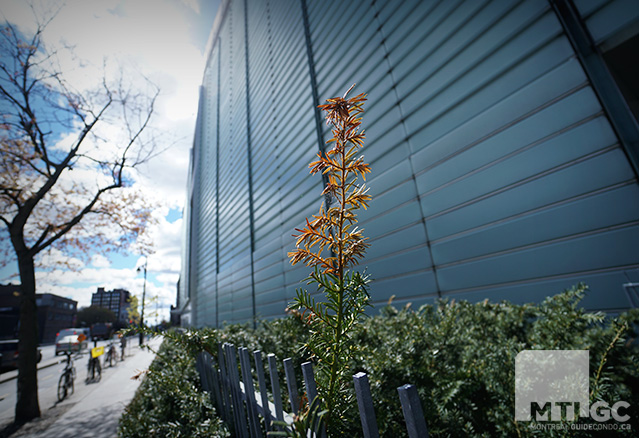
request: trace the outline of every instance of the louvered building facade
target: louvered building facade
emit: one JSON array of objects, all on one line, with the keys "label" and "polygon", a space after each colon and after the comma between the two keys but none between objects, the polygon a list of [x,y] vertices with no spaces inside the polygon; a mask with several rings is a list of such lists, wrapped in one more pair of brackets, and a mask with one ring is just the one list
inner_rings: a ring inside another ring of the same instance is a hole
[{"label": "louvered building facade", "polygon": [[613,312],[633,306],[633,288],[626,285],[639,280],[639,214],[637,101],[639,5],[633,0],[477,0],[467,1],[321,0],[223,0],[209,42],[210,51],[203,81],[189,179],[183,268],[179,289],[179,306],[187,323],[198,326],[281,316],[309,268],[290,265],[286,254],[294,247],[293,230],[319,209],[322,177],[309,175],[307,166],[330,136],[316,105],[357,83],[354,93],[368,92],[364,123],[367,139],[363,152],[373,171],[367,182],[373,197],[370,209],[360,214],[360,224],[372,244],[362,265],[372,277],[371,295],[374,306],[384,305],[394,294],[396,305],[430,303],[440,298],[525,302],[537,301],[582,281],[591,287],[584,306]]}]

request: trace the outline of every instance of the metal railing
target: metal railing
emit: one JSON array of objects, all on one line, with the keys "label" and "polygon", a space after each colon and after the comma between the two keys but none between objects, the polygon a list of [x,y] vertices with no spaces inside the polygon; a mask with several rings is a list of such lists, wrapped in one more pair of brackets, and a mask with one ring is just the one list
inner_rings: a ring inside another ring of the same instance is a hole
[{"label": "metal railing", "polygon": [[[297,386],[292,358],[287,358],[283,362],[291,413],[284,411],[277,367],[277,358],[271,353],[267,357],[270,381],[268,386],[265,376],[264,364],[261,351],[253,351],[253,361],[257,378],[257,389],[253,375],[253,366],[248,349],[243,347],[237,349],[233,344],[218,344],[217,362],[208,352],[202,352],[197,356],[196,365],[203,389],[209,393],[220,417],[230,428],[233,436],[244,438],[262,438],[269,432],[277,429],[273,421],[293,423],[293,414],[298,414],[303,406],[301,400],[306,400],[309,405],[317,396],[316,384],[312,365],[309,361],[302,364],[303,379],[306,390],[305,397],[301,399]],[[409,438],[428,438],[428,431],[417,389],[414,385],[407,384],[397,388]],[[379,432],[367,374],[359,372],[353,376],[354,385],[364,438],[379,438]],[[323,431],[319,436],[326,436]]]}]

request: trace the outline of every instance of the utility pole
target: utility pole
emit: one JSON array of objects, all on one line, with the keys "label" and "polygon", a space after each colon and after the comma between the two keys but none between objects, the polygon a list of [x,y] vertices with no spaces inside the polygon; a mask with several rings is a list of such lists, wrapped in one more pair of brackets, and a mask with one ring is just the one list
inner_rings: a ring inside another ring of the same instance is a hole
[{"label": "utility pole", "polygon": [[[139,271],[143,268],[144,274],[143,290],[142,303],[140,319],[140,327],[144,327],[144,318],[145,296],[146,285],[147,271],[147,266],[148,260],[145,256],[145,264],[137,268],[137,272],[141,272]],[[144,341],[144,334],[141,330],[139,336],[139,346],[143,345]]]}]

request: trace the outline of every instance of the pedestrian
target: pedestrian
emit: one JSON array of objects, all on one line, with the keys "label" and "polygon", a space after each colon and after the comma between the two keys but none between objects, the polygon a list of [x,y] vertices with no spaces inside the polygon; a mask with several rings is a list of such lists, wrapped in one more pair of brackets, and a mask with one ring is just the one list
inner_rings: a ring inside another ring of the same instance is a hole
[{"label": "pedestrian", "polygon": [[118,336],[120,337],[121,351],[121,360],[124,361],[125,357],[126,342],[127,344],[126,337],[121,333],[119,333]]}]

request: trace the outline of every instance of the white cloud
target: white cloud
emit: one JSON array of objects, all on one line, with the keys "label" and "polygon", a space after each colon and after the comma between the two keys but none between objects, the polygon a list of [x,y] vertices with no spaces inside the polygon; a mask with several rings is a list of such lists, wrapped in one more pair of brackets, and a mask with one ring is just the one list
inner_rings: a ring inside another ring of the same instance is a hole
[{"label": "white cloud", "polygon": [[156,246],[156,253],[149,258],[149,269],[153,269],[157,272],[174,272],[179,269],[179,266],[176,267],[173,258],[178,257],[178,266],[179,260],[181,239],[182,219],[177,220],[171,224],[163,218],[159,225],[151,231],[151,236]]},{"label": "white cloud", "polygon": [[96,254],[92,256],[91,261],[91,265],[96,268],[108,268],[112,265],[111,264],[110,260],[106,257],[100,254]]},{"label": "white cloud", "polygon": [[[182,209],[185,201],[190,149],[191,138],[189,142],[181,141],[175,144],[169,151],[141,167],[138,171],[136,178],[139,185],[147,194],[157,201],[160,201],[170,208],[175,208]],[[188,132],[193,133],[193,129],[180,126],[178,131],[183,133],[183,137],[186,137]],[[179,123],[175,125],[183,125]]]},{"label": "white cloud", "polygon": [[92,293],[96,291],[96,288],[91,286],[87,287],[52,286],[47,285],[47,287],[39,288],[38,293],[50,293],[67,298],[72,299],[78,302],[78,308],[90,306]]},{"label": "white cloud", "polygon": [[42,252],[36,256],[36,262],[40,262],[42,265],[49,266],[59,267],[65,265],[74,270],[78,270],[82,269],[86,265],[83,261],[77,258],[70,257],[58,249],[53,247],[49,247],[45,252]]},{"label": "white cloud", "polygon": [[117,288],[122,288],[133,292],[138,283],[141,291],[143,279],[138,279],[137,272],[133,269],[93,268],[86,268],[81,270],[72,272],[57,270],[53,272],[47,272],[41,271],[36,273],[36,278],[39,293],[47,292],[62,296],[68,297],[77,301],[79,307],[89,306],[92,293],[96,291],[98,287],[104,287],[109,290]]}]

